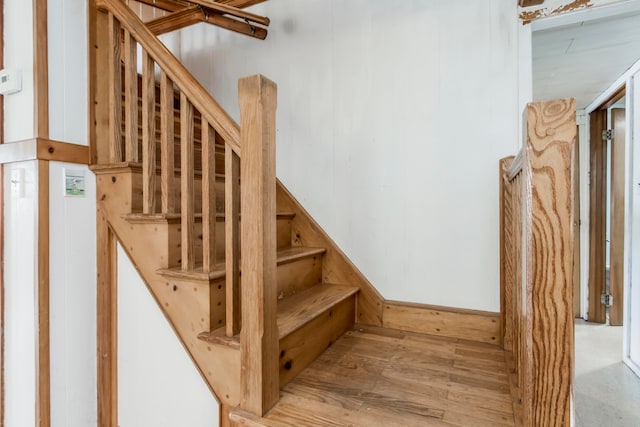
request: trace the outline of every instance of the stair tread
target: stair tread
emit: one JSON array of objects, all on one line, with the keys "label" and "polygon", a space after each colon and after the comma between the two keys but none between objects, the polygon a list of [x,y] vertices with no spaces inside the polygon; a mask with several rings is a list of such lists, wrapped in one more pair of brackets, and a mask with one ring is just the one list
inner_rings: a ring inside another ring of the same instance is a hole
[{"label": "stair tread", "polygon": [[[181,213],[165,213],[167,214],[159,213],[150,214],[140,213],[123,214],[123,218],[130,222],[137,223],[176,223],[181,221]],[[294,212],[277,212],[276,215],[277,219],[291,219],[296,216]],[[216,219],[219,221],[223,221],[225,217],[225,214],[221,212],[216,212]],[[197,213],[193,216],[198,223],[202,218],[202,213]]]},{"label": "stair tread", "polygon": [[[171,277],[183,279],[208,280],[223,278],[225,275],[225,263],[219,263],[209,272],[204,272],[201,265],[192,270],[184,270],[180,267],[175,267],[167,269],[163,269],[157,270],[158,273],[167,277]],[[325,253],[327,249],[314,247],[295,246],[278,250],[277,255],[277,265],[283,265],[301,259]]]},{"label": "stair tread", "polygon": [[312,287],[280,300],[278,304],[278,310],[277,320],[280,340],[310,321],[322,314],[327,310],[358,292],[359,288],[355,286],[341,285],[324,283]]},{"label": "stair tread", "polygon": [[[355,286],[322,283],[278,301],[277,316],[277,322],[279,334],[279,339],[282,339],[334,306],[357,293],[360,289]],[[197,338],[215,344],[219,344],[234,348],[239,348],[239,336],[227,337],[225,333],[225,327],[214,330],[200,333]]]}]

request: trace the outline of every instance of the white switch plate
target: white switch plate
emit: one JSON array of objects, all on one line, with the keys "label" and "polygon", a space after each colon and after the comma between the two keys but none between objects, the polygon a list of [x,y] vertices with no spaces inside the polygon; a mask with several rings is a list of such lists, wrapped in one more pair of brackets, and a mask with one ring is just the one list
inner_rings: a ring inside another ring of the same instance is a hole
[{"label": "white switch plate", "polygon": [[22,87],[22,72],[19,70],[13,70],[5,69],[0,71],[0,95],[6,95],[14,93],[21,91]]}]

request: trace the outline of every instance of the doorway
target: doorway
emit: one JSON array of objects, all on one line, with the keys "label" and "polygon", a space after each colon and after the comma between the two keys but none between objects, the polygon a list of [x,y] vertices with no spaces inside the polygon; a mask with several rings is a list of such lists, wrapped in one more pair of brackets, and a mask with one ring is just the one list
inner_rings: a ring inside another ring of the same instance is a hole
[{"label": "doorway", "polygon": [[590,131],[589,146],[589,214],[588,309],[585,317],[589,322],[606,323],[613,326],[622,326],[624,314],[625,234],[626,113],[625,94],[625,85],[612,96],[589,114]]}]

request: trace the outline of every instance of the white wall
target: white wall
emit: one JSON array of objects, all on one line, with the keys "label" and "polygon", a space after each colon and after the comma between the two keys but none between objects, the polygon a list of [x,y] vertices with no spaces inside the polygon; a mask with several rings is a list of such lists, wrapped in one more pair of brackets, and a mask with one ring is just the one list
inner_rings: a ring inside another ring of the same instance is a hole
[{"label": "white wall", "polygon": [[218,425],[218,404],[168,322],[124,251],[118,245],[118,405],[119,427],[135,427],[146,426],[169,427],[187,426],[192,427],[210,427]]},{"label": "white wall", "polygon": [[49,130],[51,139],[84,145],[88,145],[88,128],[87,124],[88,112],[88,83],[87,8],[87,0],[48,0],[49,94]]},{"label": "white wall", "polygon": [[260,72],[278,83],[277,145],[277,175],[387,299],[499,311],[498,159],[516,152],[520,145],[518,130],[519,101],[528,88],[519,88],[517,4],[510,0],[396,2],[389,0],[281,0],[261,4],[252,10],[272,18],[267,41],[260,41],[202,24],[183,31],[181,49],[183,61],[237,120],[237,78]]},{"label": "white wall", "polygon": [[629,243],[630,253],[628,259],[630,263],[630,276],[625,292],[626,304],[624,326],[625,324],[624,357],[625,362],[640,376],[640,260],[639,254],[640,250],[640,184],[640,170],[637,166],[640,162],[640,71],[638,71],[628,81],[627,91],[632,94],[628,100],[631,105],[632,120],[630,125],[633,138],[627,139],[632,141],[631,147],[630,166],[631,166],[630,189],[630,218],[627,223],[631,230]]},{"label": "white wall", "polygon": [[[96,212],[95,176],[85,166],[50,161],[50,327],[51,349],[51,421],[53,427],[82,427],[96,424],[96,242],[95,220]],[[65,168],[85,171],[85,197],[64,197],[64,172]]]},{"label": "white wall", "polygon": [[15,69],[22,72],[22,91],[4,97],[5,118],[4,120],[5,142],[13,142],[33,138],[34,134],[33,122],[34,114],[33,61],[33,41],[32,2],[21,0],[4,0],[4,38],[5,42],[4,57],[4,63],[5,69]]},{"label": "white wall", "polygon": [[5,403],[4,426],[9,427],[35,426],[36,378],[36,315],[37,311],[36,284],[37,246],[36,226],[37,222],[37,170],[33,161],[4,165],[4,231],[4,316],[4,338],[5,348],[4,359]]}]

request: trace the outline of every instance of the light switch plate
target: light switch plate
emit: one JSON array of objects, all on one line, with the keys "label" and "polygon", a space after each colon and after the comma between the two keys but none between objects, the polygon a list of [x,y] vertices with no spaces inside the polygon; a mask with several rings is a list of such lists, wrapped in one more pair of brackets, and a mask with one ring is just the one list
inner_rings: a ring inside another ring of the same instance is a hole
[{"label": "light switch plate", "polygon": [[19,70],[15,70],[5,69],[0,71],[0,95],[6,95],[14,93],[21,91],[22,87],[22,72]]}]

